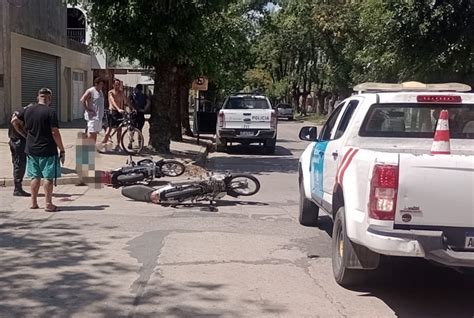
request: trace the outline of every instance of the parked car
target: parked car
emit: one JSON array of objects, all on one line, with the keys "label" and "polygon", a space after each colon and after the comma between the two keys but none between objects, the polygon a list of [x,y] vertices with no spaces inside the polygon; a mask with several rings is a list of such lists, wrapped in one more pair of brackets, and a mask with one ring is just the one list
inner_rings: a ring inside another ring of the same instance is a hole
[{"label": "parked car", "polygon": [[294,118],[294,110],[291,104],[279,104],[276,106],[277,114],[278,118],[285,118],[289,120],[293,120]]},{"label": "parked car", "polygon": [[[299,160],[299,187],[300,191],[299,222],[304,225],[317,225],[319,212],[324,212],[333,218],[332,251],[333,274],[337,282],[342,285],[356,284],[360,279],[363,270],[377,269],[381,255],[419,257],[461,270],[474,265],[474,95],[469,86],[461,84],[426,84],[409,82],[400,84],[367,83],[354,87],[360,93],[344,100],[333,110],[318,137],[316,127],[305,127],[300,132],[300,139],[311,141]],[[435,146],[449,148],[450,144],[450,151],[435,151]],[[446,131],[448,121],[450,129]]]},{"label": "parked car", "polygon": [[273,110],[270,102],[267,97],[262,95],[246,94],[239,94],[227,97],[218,115],[216,131],[216,151],[225,151],[228,143],[239,143],[244,145],[248,145],[252,143],[258,143],[263,145],[266,153],[275,153],[277,134],[277,116],[275,110]]}]

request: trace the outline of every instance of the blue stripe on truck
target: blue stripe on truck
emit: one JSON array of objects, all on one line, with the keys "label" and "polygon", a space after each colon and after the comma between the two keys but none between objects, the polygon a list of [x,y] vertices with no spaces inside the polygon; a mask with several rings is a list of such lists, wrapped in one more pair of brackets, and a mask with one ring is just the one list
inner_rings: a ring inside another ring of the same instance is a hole
[{"label": "blue stripe on truck", "polygon": [[328,145],[328,141],[322,141],[316,143],[313,149],[311,156],[310,170],[311,188],[311,193],[313,198],[322,199],[323,195],[323,178],[324,158],[324,154]]}]

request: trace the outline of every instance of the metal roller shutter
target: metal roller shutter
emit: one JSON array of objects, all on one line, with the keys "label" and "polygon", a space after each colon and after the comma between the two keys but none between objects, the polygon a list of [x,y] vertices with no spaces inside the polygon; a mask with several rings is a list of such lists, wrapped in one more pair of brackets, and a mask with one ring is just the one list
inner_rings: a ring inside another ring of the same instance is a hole
[{"label": "metal roller shutter", "polygon": [[22,49],[21,63],[22,99],[21,103],[23,107],[36,100],[38,90],[43,87],[47,87],[51,89],[53,93],[52,103],[51,106],[55,108],[58,112],[59,117],[58,102],[59,97],[58,92],[58,61],[57,57],[50,55],[25,49]]}]

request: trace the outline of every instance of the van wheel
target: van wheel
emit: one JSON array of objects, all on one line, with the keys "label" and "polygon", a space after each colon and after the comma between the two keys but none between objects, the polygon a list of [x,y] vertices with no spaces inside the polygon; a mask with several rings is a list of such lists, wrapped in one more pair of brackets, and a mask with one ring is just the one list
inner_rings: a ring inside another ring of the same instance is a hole
[{"label": "van wheel", "polygon": [[306,226],[316,226],[318,221],[319,211],[319,207],[314,203],[306,198],[304,192],[304,188],[303,183],[304,182],[300,181],[299,186],[299,193],[300,197],[299,204],[299,224]]},{"label": "van wheel", "polygon": [[353,244],[348,237],[346,232],[345,217],[345,211],[344,207],[340,207],[334,219],[332,238],[332,264],[334,277],[337,283],[343,286],[349,286],[358,284],[363,282],[367,272],[361,269],[352,269],[348,268],[351,257],[356,257],[352,244]]}]

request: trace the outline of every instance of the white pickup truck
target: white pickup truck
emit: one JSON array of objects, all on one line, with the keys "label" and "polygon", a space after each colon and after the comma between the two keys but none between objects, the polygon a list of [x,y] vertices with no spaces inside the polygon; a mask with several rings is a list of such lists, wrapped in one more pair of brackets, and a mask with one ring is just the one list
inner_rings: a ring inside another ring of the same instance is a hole
[{"label": "white pickup truck", "polygon": [[[474,267],[474,95],[469,86],[455,83],[441,84],[424,84],[416,82],[399,84],[363,83],[353,89],[360,92],[344,100],[333,110],[318,137],[316,127],[304,127],[300,132],[300,139],[312,142],[300,157],[299,164],[300,203],[299,212],[299,222],[309,227],[317,224],[319,211],[323,211],[333,218],[332,249],[333,276],[340,285],[348,285],[360,282],[365,270],[378,268],[380,255],[420,257],[448,266],[458,268]],[[447,110],[449,115],[450,154],[430,154],[439,114],[443,110]]]},{"label": "white pickup truck", "polygon": [[218,115],[216,131],[216,151],[225,151],[228,143],[239,143],[244,145],[248,145],[252,143],[258,143],[263,144],[265,151],[270,154],[275,152],[277,133],[277,114],[272,108],[270,101],[265,96],[249,94],[239,94],[228,97],[224,102],[223,106]]}]

